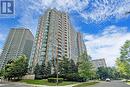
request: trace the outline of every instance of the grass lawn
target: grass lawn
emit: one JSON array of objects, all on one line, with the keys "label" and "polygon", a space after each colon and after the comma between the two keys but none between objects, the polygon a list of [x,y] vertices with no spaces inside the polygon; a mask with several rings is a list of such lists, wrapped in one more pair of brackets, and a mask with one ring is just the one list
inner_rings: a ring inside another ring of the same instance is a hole
[{"label": "grass lawn", "polygon": [[100,82],[84,82],[75,86],[72,87],[84,87],[97,84],[98,83]]},{"label": "grass lawn", "polygon": [[[19,82],[24,82],[28,84],[43,85],[52,86],[56,86],[56,83],[50,83],[46,80],[22,80]],[[64,82],[57,84],[60,86],[62,86],[74,84],[78,83],[79,82],[74,82],[66,81],[62,81]]]},{"label": "grass lawn", "polygon": [[127,84],[130,85],[130,81],[128,81]]}]

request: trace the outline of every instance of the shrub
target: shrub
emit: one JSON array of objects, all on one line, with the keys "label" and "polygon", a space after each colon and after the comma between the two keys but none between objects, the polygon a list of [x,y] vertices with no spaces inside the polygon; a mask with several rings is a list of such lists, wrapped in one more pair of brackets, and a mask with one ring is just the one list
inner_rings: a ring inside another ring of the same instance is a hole
[{"label": "shrub", "polygon": [[86,78],[82,77],[78,77],[77,81],[80,82],[86,82],[88,80]]},{"label": "shrub", "polygon": [[69,81],[74,81],[81,82],[85,82],[86,80],[87,79],[78,75],[80,74],[76,73],[71,73],[66,75],[66,80]]},{"label": "shrub", "polygon": [[69,81],[77,81],[77,80],[79,76],[77,73],[71,73],[66,75],[66,80]]},{"label": "shrub", "polygon": [[43,79],[43,75],[35,75],[35,79],[39,80]]},{"label": "shrub", "polygon": [[[57,82],[57,78],[48,78],[48,82],[55,83]],[[58,78],[58,83],[62,83],[63,82],[63,78]]]}]

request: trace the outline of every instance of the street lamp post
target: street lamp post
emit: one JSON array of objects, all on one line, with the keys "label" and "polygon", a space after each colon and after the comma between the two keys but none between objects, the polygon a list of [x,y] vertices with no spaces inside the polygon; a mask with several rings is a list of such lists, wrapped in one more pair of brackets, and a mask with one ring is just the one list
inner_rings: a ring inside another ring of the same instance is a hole
[{"label": "street lamp post", "polygon": [[58,58],[56,58],[57,70],[57,87],[58,85]]},{"label": "street lamp post", "polygon": [[56,73],[57,83],[57,87],[58,85],[58,39],[55,40],[57,40],[56,53],[57,53],[56,56]]}]

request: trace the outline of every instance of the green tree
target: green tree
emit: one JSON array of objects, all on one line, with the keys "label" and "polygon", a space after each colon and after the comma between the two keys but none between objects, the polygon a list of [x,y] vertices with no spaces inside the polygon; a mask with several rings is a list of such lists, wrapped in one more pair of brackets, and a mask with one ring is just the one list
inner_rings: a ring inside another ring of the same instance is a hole
[{"label": "green tree", "polygon": [[118,68],[113,67],[111,68],[112,74],[112,79],[117,80],[119,79],[121,75],[120,76],[120,72],[116,69]]},{"label": "green tree", "polygon": [[121,76],[125,76],[125,78],[129,78],[130,76],[130,42],[128,39],[123,46],[121,48],[120,56],[121,57],[117,58],[116,63],[118,71],[123,75]]},{"label": "green tree", "polygon": [[88,57],[90,57],[86,54],[88,53],[85,53],[81,55],[79,59],[80,59],[80,60],[78,64],[78,72],[81,77],[86,77],[84,78],[91,79],[92,78],[94,74],[94,70],[93,69],[92,64]]},{"label": "green tree", "polygon": [[17,73],[17,77],[20,78],[25,75],[26,75],[28,67],[28,60],[26,56],[24,55],[20,56],[19,55],[18,59],[15,60],[14,65],[15,65],[14,70],[16,76]]},{"label": "green tree", "polygon": [[1,69],[0,72],[0,77],[3,76],[4,70],[5,69]]},{"label": "green tree", "polygon": [[129,78],[130,76],[130,65],[128,61],[120,60],[122,59],[117,58],[116,63],[118,71],[120,72],[122,77],[127,78]]},{"label": "green tree", "polygon": [[105,80],[106,78],[110,78],[115,80],[119,78],[120,76],[120,75],[116,68],[114,67],[99,67],[96,73],[97,73],[98,78],[102,80]]},{"label": "green tree", "polygon": [[69,58],[63,57],[63,61],[62,59],[59,63],[59,66],[58,69],[59,67],[58,71],[60,72],[60,76],[61,74],[64,78],[69,72],[69,67],[70,65]]},{"label": "green tree", "polygon": [[45,63],[45,60],[44,62],[43,60],[42,65],[40,65],[40,74],[42,77],[42,79],[46,77],[47,77],[47,71],[46,67],[47,67]]},{"label": "green tree", "polygon": [[102,80],[105,80],[106,78],[110,78],[110,74],[111,74],[110,70],[106,67],[99,67],[96,73],[97,73],[98,77]]},{"label": "green tree", "polygon": [[120,58],[121,60],[125,60],[130,62],[130,41],[128,39],[123,46],[121,48],[120,54]]},{"label": "green tree", "polygon": [[69,62],[69,73],[78,73],[78,67],[73,60],[72,58]]},{"label": "green tree", "polygon": [[42,79],[41,75],[40,77],[42,69],[41,68],[39,64],[36,64],[34,71],[35,77],[35,79],[37,79],[41,78]]},{"label": "green tree", "polygon": [[47,77],[51,76],[51,67],[52,67],[50,62],[48,62],[48,64],[46,68],[47,72],[46,76],[47,74]]},{"label": "green tree", "polygon": [[69,61],[69,58],[63,57],[63,60],[60,60],[59,63],[59,70],[58,68],[59,72],[59,76],[67,80],[74,81],[76,81],[76,78],[78,78],[78,67],[73,60],[74,59],[70,59]]},{"label": "green tree", "polygon": [[9,80],[13,78],[15,79],[18,78],[16,79],[21,79],[22,76],[26,75],[27,71],[28,64],[28,60],[26,56],[25,55],[21,55],[23,56],[20,56],[14,60],[7,61],[9,62],[6,64],[3,73],[4,71],[3,76],[8,79],[9,79]]},{"label": "green tree", "polygon": [[51,76],[51,65],[49,61],[46,66],[45,61],[43,61],[41,65],[37,64],[34,70],[35,78],[36,79],[40,79],[49,78],[47,77]]}]

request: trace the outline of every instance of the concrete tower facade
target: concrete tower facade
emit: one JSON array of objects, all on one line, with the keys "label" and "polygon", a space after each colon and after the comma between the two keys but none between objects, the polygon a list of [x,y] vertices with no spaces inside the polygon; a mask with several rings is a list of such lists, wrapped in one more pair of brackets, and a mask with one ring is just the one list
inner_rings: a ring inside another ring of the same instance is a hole
[{"label": "concrete tower facade", "polygon": [[[35,64],[42,64],[43,60],[44,61],[46,62],[51,60],[56,61],[56,59],[57,57],[60,61],[64,57],[71,59],[72,59],[76,62],[79,55],[78,37],[78,33],[74,30],[69,19],[69,15],[68,17],[67,13],[61,12],[58,11],[53,9],[48,9],[43,16],[42,15],[39,21],[38,29],[36,33],[35,40],[33,46],[31,57],[29,62],[29,66],[33,68],[37,65]],[[82,41],[81,43],[83,43]],[[80,49],[82,49],[81,47]]]},{"label": "concrete tower facade", "polygon": [[7,62],[11,59],[17,58],[18,56],[23,55],[23,54],[27,56],[27,58],[30,58],[32,48],[33,42],[34,37],[33,36],[30,30],[29,29],[21,28],[14,28],[12,29],[11,29],[7,38],[2,52],[0,58],[0,69],[4,67]]}]

